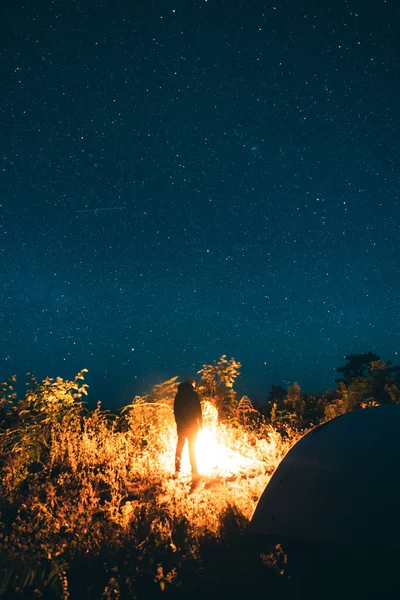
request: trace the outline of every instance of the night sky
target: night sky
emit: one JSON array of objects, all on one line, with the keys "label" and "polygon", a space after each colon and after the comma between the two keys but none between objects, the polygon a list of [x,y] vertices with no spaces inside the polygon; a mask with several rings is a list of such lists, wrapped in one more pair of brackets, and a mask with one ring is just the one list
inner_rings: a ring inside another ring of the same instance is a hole
[{"label": "night sky", "polygon": [[73,0],[10,2],[2,2],[0,20],[0,292],[0,379],[15,374],[72,378],[81,368],[89,368],[90,399],[113,407],[131,401],[134,395],[174,375],[186,376],[227,353],[243,363],[239,392],[266,395],[272,383],[286,385],[296,380],[304,390],[334,389],[335,367],[344,363],[344,354],[373,351],[384,359],[399,363],[400,331],[399,173],[400,163],[400,2],[396,0],[279,0],[275,2],[224,0],[139,0],[104,2]]}]

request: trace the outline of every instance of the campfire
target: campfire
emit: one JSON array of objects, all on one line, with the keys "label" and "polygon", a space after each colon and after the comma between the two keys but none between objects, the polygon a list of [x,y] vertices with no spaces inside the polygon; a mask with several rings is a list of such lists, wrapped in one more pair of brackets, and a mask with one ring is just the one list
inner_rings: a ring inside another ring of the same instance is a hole
[{"label": "campfire", "polygon": [[[261,461],[246,455],[246,444],[244,440],[242,444],[243,448],[243,453],[238,449],[234,449],[230,447],[226,438],[228,437],[227,430],[224,426],[218,423],[218,413],[216,408],[209,402],[205,402],[203,406],[203,427],[198,435],[196,445],[196,454],[199,474],[210,477],[216,476],[231,477],[237,475],[262,470],[266,464]],[[188,450],[186,446],[182,458],[182,473],[190,473],[190,468]]]}]

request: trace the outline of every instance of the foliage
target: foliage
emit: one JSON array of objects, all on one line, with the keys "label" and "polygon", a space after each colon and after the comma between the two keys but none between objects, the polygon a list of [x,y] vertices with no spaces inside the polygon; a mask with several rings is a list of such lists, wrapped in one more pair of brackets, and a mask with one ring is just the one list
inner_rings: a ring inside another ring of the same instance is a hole
[{"label": "foliage", "polygon": [[[221,464],[205,475],[201,488],[193,489],[188,474],[177,480],[172,478],[176,434],[172,404],[177,385],[177,376],[157,385],[146,396],[138,397],[116,415],[104,410],[99,405],[91,411],[81,402],[87,391],[83,369],[72,381],[47,378],[40,383],[31,377],[25,395],[18,400],[12,379],[0,385],[0,516],[0,596],[11,598],[146,598],[165,594],[182,598],[195,595],[193,580],[199,596],[220,597],[236,594],[243,572],[243,588],[248,593],[250,572],[255,584],[268,569],[271,598],[287,597],[284,593],[273,594],[279,578],[285,579],[287,558],[284,549],[278,547],[260,557],[251,555],[243,542],[243,532],[261,494],[275,468],[291,446],[308,428],[330,418],[377,403],[376,389],[386,391],[385,401],[400,402],[399,369],[379,360],[372,360],[362,376],[356,374],[360,364],[352,359],[351,375],[340,381],[336,391],[313,396],[301,390],[297,382],[285,389],[274,385],[267,406],[258,410],[246,395],[239,402],[233,387],[241,363],[224,355],[212,365],[204,365],[198,387],[202,399],[204,428],[215,435],[215,453],[222,451],[228,466]],[[217,421],[218,409],[224,416]]]},{"label": "foliage", "polygon": [[12,376],[10,379],[4,382],[0,383],[0,406],[1,422],[3,423],[10,408],[15,400],[17,396],[13,385],[16,381],[16,377]]},{"label": "foliage", "polygon": [[65,381],[59,377],[54,380],[48,377],[39,384],[31,374],[27,384],[28,388],[23,398],[18,400],[13,392],[4,405],[0,430],[1,445],[0,450],[0,457],[7,484],[5,491],[11,493],[16,486],[23,481],[30,469],[43,469],[49,458],[49,450],[53,433],[63,422],[75,419],[82,409],[81,399],[82,395],[87,395],[87,385],[79,382],[84,379],[84,373],[88,371],[83,368],[72,381]]},{"label": "foliage", "polygon": [[259,427],[260,419],[260,413],[253,406],[252,402],[248,396],[243,396],[239,402],[236,411],[238,420],[241,425],[246,428],[250,427],[255,428]]},{"label": "foliage", "polygon": [[343,374],[343,379],[338,380],[337,398],[330,404],[326,406],[325,417],[330,418],[354,410],[384,403],[397,403],[399,397],[397,392],[399,387],[396,377],[400,367],[391,367],[390,361],[386,362],[381,360],[379,356],[371,352],[364,354],[346,356],[347,364],[336,369]]},{"label": "foliage", "polygon": [[[369,351],[368,353],[362,354],[345,355],[346,364],[342,366],[337,367],[336,370],[343,375],[342,381],[346,382],[359,377],[365,377],[368,373],[373,362],[381,360],[379,356]],[[341,381],[340,378],[337,382]]]},{"label": "foliage", "polygon": [[396,383],[385,384],[385,389],[390,397],[391,403],[396,404],[400,404],[400,386],[395,384]]},{"label": "foliage", "polygon": [[232,388],[235,380],[240,373],[241,363],[232,358],[227,360],[226,355],[222,355],[218,361],[214,361],[213,365],[203,365],[203,368],[197,372],[202,374],[201,384],[209,396],[214,396],[219,385],[229,389]]},{"label": "foliage", "polygon": [[302,398],[300,386],[297,382],[294,382],[293,385],[289,385],[285,401],[285,405],[289,413],[293,415],[295,421],[300,424],[304,416],[305,408],[305,403],[303,398]]},{"label": "foliage", "polygon": [[[227,542],[239,539],[273,470],[293,441],[284,441],[267,423],[261,423],[257,429],[218,425],[218,435],[233,456],[245,453],[244,458],[254,469],[225,477],[218,472],[210,476],[201,490],[191,496],[190,479],[176,481],[171,477],[176,433],[170,401],[176,378],[158,386],[147,397],[138,397],[118,415],[113,415],[98,406],[93,410],[87,409],[80,400],[87,387],[82,382],[84,370],[71,381],[46,379],[40,383],[31,378],[29,389],[22,399],[17,400],[8,383],[3,385],[3,394],[10,396],[1,426],[0,449],[2,459],[0,513],[0,595],[24,598],[42,597],[67,598],[142,598],[179,590],[192,590],[194,573],[200,587],[208,588],[202,569],[213,570],[216,552],[228,552]],[[254,414],[250,401],[243,400],[239,414]],[[237,560],[237,549],[230,560]]]},{"label": "foliage", "polygon": [[234,382],[240,373],[241,363],[232,358],[228,360],[223,354],[218,361],[214,361],[213,365],[203,365],[202,369],[197,372],[202,375],[197,387],[201,398],[210,400],[217,408],[220,420],[228,420],[236,417],[235,411],[236,411],[238,404],[236,393],[233,388]]},{"label": "foliage", "polygon": [[173,406],[173,401],[177,391],[178,385],[178,377],[176,376],[159,384],[154,385],[151,390],[150,393],[144,396],[136,398],[138,402],[144,401],[149,402],[166,404],[172,408]]}]

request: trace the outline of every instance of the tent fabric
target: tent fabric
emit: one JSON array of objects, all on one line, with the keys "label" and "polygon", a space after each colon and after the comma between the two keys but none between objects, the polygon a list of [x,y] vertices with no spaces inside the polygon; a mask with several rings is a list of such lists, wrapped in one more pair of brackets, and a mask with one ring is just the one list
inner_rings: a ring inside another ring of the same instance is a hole
[{"label": "tent fabric", "polygon": [[262,494],[248,528],[248,532],[276,538],[281,537],[296,539],[325,541],[343,544],[380,544],[398,547],[400,543],[400,405],[384,405],[352,412],[336,418],[310,431],[298,441],[282,460]]}]

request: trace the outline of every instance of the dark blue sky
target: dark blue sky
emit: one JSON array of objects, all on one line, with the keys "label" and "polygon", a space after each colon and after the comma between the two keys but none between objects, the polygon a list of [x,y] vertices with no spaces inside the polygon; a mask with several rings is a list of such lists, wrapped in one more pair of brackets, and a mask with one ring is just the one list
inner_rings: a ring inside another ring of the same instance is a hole
[{"label": "dark blue sky", "polygon": [[110,405],[128,402],[148,385],[176,375],[192,374],[224,353],[243,362],[239,392],[267,394],[271,384],[298,382],[306,390],[334,388],[335,369],[345,354],[370,351],[398,363],[400,334],[399,170],[400,160],[400,5],[397,0],[322,2],[318,0],[265,2],[245,0],[69,2],[32,2],[3,4],[1,26],[0,168],[1,378],[32,371],[39,376],[73,377],[83,366],[89,369],[90,398]]}]

